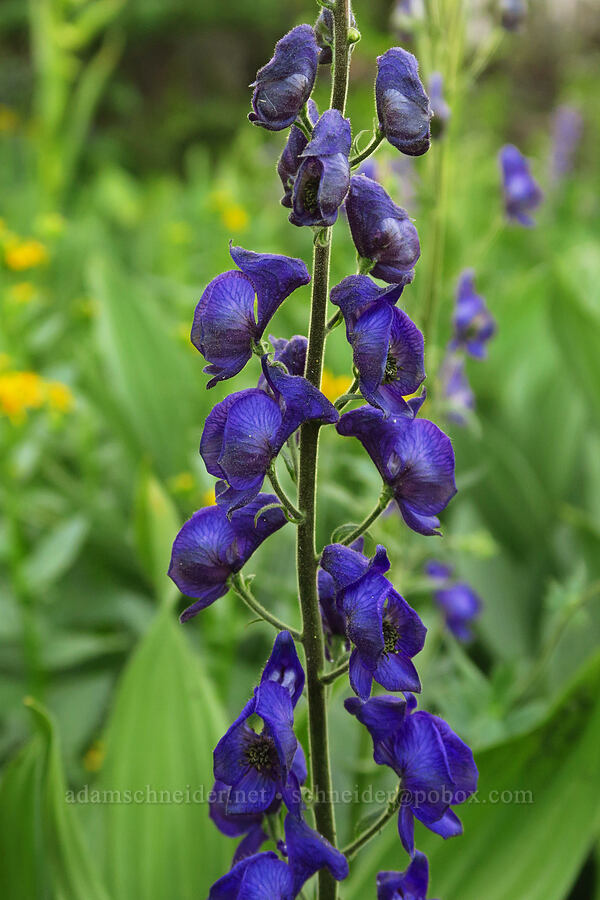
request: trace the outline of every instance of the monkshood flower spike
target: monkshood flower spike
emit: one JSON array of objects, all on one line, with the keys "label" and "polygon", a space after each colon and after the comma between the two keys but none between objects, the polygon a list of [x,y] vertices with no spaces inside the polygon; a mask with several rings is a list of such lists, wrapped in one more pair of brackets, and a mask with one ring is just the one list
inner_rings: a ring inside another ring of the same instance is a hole
[{"label": "monkshood flower spike", "polygon": [[472,356],[479,359],[484,359],[487,354],[486,344],[494,334],[496,329],[494,318],[486,307],[484,298],[475,292],[475,272],[471,269],[467,269],[461,273],[458,283],[456,295],[456,304],[453,320],[454,334],[449,346],[450,350],[462,349]]},{"label": "monkshood flower spike", "polygon": [[398,46],[389,50],[377,59],[378,69],[375,88],[376,104],[380,130],[391,144],[406,155],[419,156],[426,152],[430,145],[430,121],[432,114],[427,95],[418,75],[418,64],[414,55]]},{"label": "monkshood flower spike", "polygon": [[508,219],[527,227],[532,227],[535,223],[530,213],[542,203],[543,193],[531,174],[530,167],[528,161],[514,145],[506,145],[500,151],[499,158],[502,175],[505,210]]},{"label": "monkshood flower spike", "polygon": [[254,88],[252,100],[253,111],[247,115],[252,123],[273,131],[283,130],[292,124],[309,98],[313,88],[318,64],[319,50],[313,29],[308,25],[300,25],[293,29],[276,43],[273,59],[257,73],[256,81],[250,86]]},{"label": "monkshood flower spike", "polygon": [[336,602],[344,617],[347,636],[354,646],[349,665],[350,686],[363,699],[369,699],[373,680],[388,690],[420,692],[421,686],[412,658],[423,648],[426,630],[419,617],[383,574],[389,569],[390,564],[384,546],[379,546],[372,560],[357,551],[338,543],[325,547],[321,559],[321,566],[333,579],[337,591]]},{"label": "monkshood flower spike", "polygon": [[[320,49],[319,60],[319,65],[331,65],[333,58],[332,50],[334,41],[334,21],[332,9],[322,8],[314,27],[317,43]],[[351,8],[348,35],[349,42],[353,45],[359,40],[360,36],[356,29],[357,23]]]},{"label": "monkshood flower spike", "polygon": [[462,833],[462,824],[452,807],[463,803],[476,791],[478,775],[471,750],[452,730],[443,719],[424,711],[413,712],[414,704],[398,702],[397,698],[377,697],[362,703],[356,697],[345,701],[346,709],[367,727],[373,740],[375,762],[393,769],[400,779],[398,829],[403,846],[412,857],[415,853],[414,838],[414,818],[418,819],[430,830],[446,839]]},{"label": "monkshood flower spike", "polygon": [[338,432],[345,436],[353,436],[359,439],[375,464],[385,484],[396,501],[406,524],[415,531],[424,535],[440,535],[438,514],[445,508],[456,492],[454,473],[455,465],[454,454],[450,440],[434,423],[424,419],[392,418],[386,419],[380,410],[363,407],[344,414],[337,425]]},{"label": "monkshood flower spike", "polygon": [[271,394],[259,389],[247,389],[230,395],[214,407],[206,420],[200,444],[200,452],[209,473],[222,480],[217,487],[217,503],[227,509],[228,515],[253,500],[259,491],[270,466],[287,440],[303,422],[314,420],[324,423],[335,423],[338,419],[338,411],[320,392],[303,377],[286,374],[282,369],[268,365],[267,358],[262,357],[263,373]]},{"label": "monkshood flower spike", "polygon": [[414,268],[420,256],[420,246],[417,231],[405,210],[395,204],[381,185],[365,176],[352,176],[346,204],[346,210],[353,240],[361,261],[367,261],[367,269],[372,275],[389,283],[405,285],[413,280]]},{"label": "monkshood flower spike", "polygon": [[182,593],[198,600],[182,613],[181,622],[186,621],[228,592],[228,578],[240,570],[262,542],[286,523],[286,517],[280,509],[269,509],[262,512],[263,508],[277,502],[277,496],[270,494],[258,494],[251,503],[236,512],[228,519],[223,509],[217,506],[206,507],[198,511],[183,525],[174,542],[168,574]]},{"label": "monkshood flower spike", "polygon": [[283,301],[297,288],[310,282],[309,272],[302,260],[274,254],[262,254],[231,246],[230,253],[239,270],[230,270],[216,277],[206,288],[195,310],[191,336],[192,343],[209,362],[204,371],[213,376],[206,387],[212,388],[220,381],[232,377],[241,371],[252,355],[254,348],[260,340],[268,323]]},{"label": "monkshood flower spike", "polygon": [[379,287],[366,275],[349,276],[332,289],[330,297],[332,303],[340,308],[345,319],[347,339],[353,349],[353,362],[359,377],[359,387],[364,398],[372,405],[384,411],[386,416],[390,414],[413,417],[418,410],[403,398],[417,390],[425,378],[423,335],[406,314],[394,305],[405,287],[401,284],[384,289]]},{"label": "monkshood flower spike", "polygon": [[289,218],[291,223],[298,226],[324,227],[333,225],[337,218],[338,210],[347,193],[350,181],[350,171],[348,159],[351,145],[351,130],[349,120],[342,117],[336,109],[330,109],[323,113],[315,125],[311,140],[299,155],[301,160],[294,182],[292,197],[292,211]]}]

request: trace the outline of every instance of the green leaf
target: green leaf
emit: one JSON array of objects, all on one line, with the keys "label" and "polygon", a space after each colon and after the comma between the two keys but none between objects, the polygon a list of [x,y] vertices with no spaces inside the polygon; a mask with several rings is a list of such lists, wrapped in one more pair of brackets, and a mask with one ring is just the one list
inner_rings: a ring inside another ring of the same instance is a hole
[{"label": "green leaf", "polygon": [[[416,845],[429,856],[431,869],[431,895],[450,900],[503,900],[511,896],[531,900],[564,900],[600,830],[600,655],[596,657],[542,725],[527,735],[507,742],[477,755],[480,778],[477,799],[458,809],[464,825],[464,836],[446,841],[418,827]],[[378,870],[403,868],[402,852],[394,823],[365,850],[345,891],[346,900],[357,900],[371,892]]]},{"label": "green leaf", "polygon": [[13,900],[30,900],[35,897],[57,900],[108,900],[108,896],[99,879],[84,841],[74,807],[70,805],[66,793],[59,745],[53,722],[45,711],[32,700],[27,700],[38,733],[7,766],[0,788],[0,882],[4,896]]},{"label": "green leaf", "polygon": [[83,516],[75,516],[65,521],[61,521],[57,526],[44,535],[33,549],[24,566],[24,575],[31,590],[38,590],[41,583],[46,590],[50,585],[59,579],[75,562],[82,548],[89,531],[89,522]]},{"label": "green leaf", "polygon": [[217,830],[208,816],[207,796],[213,784],[212,750],[226,728],[223,714],[210,682],[188,644],[183,627],[176,622],[165,606],[143,639],[124,674],[118,691],[105,738],[106,758],[97,783],[89,787],[89,797],[93,800],[93,791],[100,790],[100,802],[92,805],[99,849],[112,900],[130,900],[135,896],[148,900],[194,900],[208,894],[209,885],[230,867],[234,844]]},{"label": "green leaf", "polygon": [[177,591],[167,575],[173,541],[181,525],[181,520],[177,510],[170,497],[156,477],[146,467],[142,466],[136,492],[134,515],[134,526],[137,552],[142,566],[159,599],[175,599]]}]

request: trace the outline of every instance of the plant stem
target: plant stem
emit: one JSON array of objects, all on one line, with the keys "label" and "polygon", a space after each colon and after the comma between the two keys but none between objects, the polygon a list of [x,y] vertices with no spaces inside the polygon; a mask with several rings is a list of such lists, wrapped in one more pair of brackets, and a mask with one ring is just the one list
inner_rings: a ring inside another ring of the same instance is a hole
[{"label": "plant stem", "polygon": [[401,795],[401,786],[399,785],[395,795],[388,805],[386,809],[376,821],[353,841],[344,848],[342,852],[348,857],[352,856],[378,834],[385,825],[394,815],[397,811],[400,805]]},{"label": "plant stem", "polygon": [[337,398],[334,404],[336,408],[340,412],[351,400],[360,399],[360,395],[357,394],[359,383],[358,377],[355,377],[353,382],[346,393]]},{"label": "plant stem", "polygon": [[[315,538],[316,498],[319,422],[306,422],[301,429],[299,458],[298,505],[304,518],[297,528],[297,575],[303,626],[303,641],[305,653],[311,774],[316,828],[335,847],[336,839],[335,814],[332,799],[332,784],[329,751],[326,688],[321,681],[320,674],[324,666],[324,640],[320,614],[317,586],[317,563]],[[331,244],[329,240],[316,242],[314,246],[311,311],[305,376],[311,384],[320,389],[325,344]],[[334,10],[334,71],[330,105],[344,114],[348,85],[349,52],[348,37],[349,15],[349,0],[337,0]],[[318,900],[337,900],[337,883],[327,869],[321,869],[318,878]]]},{"label": "plant stem", "polygon": [[297,523],[301,520],[302,514],[292,502],[285,492],[280,483],[276,472],[275,463],[273,463],[268,470],[268,476],[274,491],[277,496],[281,501],[283,505],[293,519]]},{"label": "plant stem", "polygon": [[349,665],[349,660],[345,660],[344,662],[333,669],[321,675],[321,680],[322,684],[327,685],[331,684],[337,680],[337,678],[343,675],[348,671]]},{"label": "plant stem", "polygon": [[383,512],[387,506],[391,497],[387,490],[384,489],[376,506],[360,525],[359,525],[339,543],[346,545],[350,545],[367,530],[370,526]]},{"label": "plant stem", "polygon": [[231,589],[239,596],[249,609],[255,613],[262,619],[273,626],[279,631],[288,631],[295,640],[302,640],[302,634],[272,614],[255,599],[251,592],[246,589],[239,575],[235,575],[230,582]]},{"label": "plant stem", "polygon": [[383,134],[377,131],[369,143],[364,150],[349,160],[351,169],[356,167],[367,158],[371,156],[373,152],[377,149],[383,140]]}]

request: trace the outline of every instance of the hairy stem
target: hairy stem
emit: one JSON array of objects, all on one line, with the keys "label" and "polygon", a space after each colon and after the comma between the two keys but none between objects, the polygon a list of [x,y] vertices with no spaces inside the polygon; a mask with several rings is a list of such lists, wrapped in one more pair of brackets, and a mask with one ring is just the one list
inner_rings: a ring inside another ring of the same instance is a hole
[{"label": "hairy stem", "polygon": [[[301,429],[299,460],[298,507],[304,518],[297,528],[297,570],[299,595],[302,615],[308,701],[308,721],[311,773],[316,828],[334,846],[336,842],[335,814],[332,799],[332,784],[329,751],[326,688],[319,677],[324,665],[324,643],[317,589],[317,561],[315,539],[316,498],[319,422],[306,422]],[[305,377],[319,389],[321,384],[325,342],[331,244],[329,231],[325,238],[316,242],[314,248],[311,309]],[[330,105],[344,114],[348,85],[349,49],[348,41],[349,0],[337,0],[334,10],[334,72]],[[319,871],[319,900],[334,900],[337,896],[337,883],[327,869]]]},{"label": "hairy stem", "polygon": [[399,809],[401,797],[401,787],[399,785],[395,795],[384,812],[379,817],[376,821],[352,842],[343,848],[343,852],[347,857],[351,857],[381,831],[381,830]]},{"label": "hairy stem", "polygon": [[245,586],[242,579],[239,575],[235,575],[230,582],[230,587],[242,600],[248,608],[262,619],[280,631],[288,630],[295,640],[302,640],[302,634],[272,614],[256,600],[249,590]]},{"label": "hairy stem", "polygon": [[350,545],[358,538],[367,531],[370,526],[385,510],[391,498],[388,491],[384,489],[377,504],[368,516],[351,532],[340,542],[345,545]]},{"label": "hairy stem", "polygon": [[276,471],[275,465],[273,462],[268,471],[269,479],[275,493],[287,511],[296,524],[301,520],[302,514],[292,502],[286,494],[279,481]]},{"label": "hairy stem", "polygon": [[365,149],[349,160],[351,168],[355,168],[372,155],[372,154],[379,146],[383,140],[383,133],[377,131]]}]

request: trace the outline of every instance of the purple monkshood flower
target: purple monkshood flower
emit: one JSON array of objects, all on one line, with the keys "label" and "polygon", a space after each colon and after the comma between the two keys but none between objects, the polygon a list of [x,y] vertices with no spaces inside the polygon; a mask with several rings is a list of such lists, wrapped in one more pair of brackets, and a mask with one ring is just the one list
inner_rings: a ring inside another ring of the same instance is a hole
[{"label": "purple monkshood flower", "polygon": [[314,85],[318,63],[319,50],[312,27],[305,24],[294,28],[276,43],[274,55],[270,62],[258,71],[256,81],[250,86],[254,88],[252,100],[253,111],[247,115],[251,122],[272,131],[282,130],[293,124],[303,105],[308,101]]},{"label": "purple monkshood flower", "polygon": [[[334,19],[332,10],[323,7],[315,23],[314,29],[317,42],[320,49],[319,64],[323,65],[327,65],[331,64],[333,59],[334,29]],[[356,20],[351,8],[350,11],[350,28],[356,28]],[[349,49],[353,50],[354,41]]]},{"label": "purple monkshood flower", "polygon": [[210,506],[197,511],[182,527],[174,541],[168,574],[182,593],[198,600],[184,611],[180,618],[183,623],[228,592],[228,578],[239,571],[263,541],[286,523],[286,519],[281,509],[269,509],[257,516],[261,509],[272,503],[277,503],[277,496],[270,494],[258,494],[253,501],[242,509],[235,511],[229,519],[220,506]]},{"label": "purple monkshood flower", "polygon": [[449,345],[450,350],[462,349],[475,358],[482,359],[487,355],[486,344],[495,333],[496,328],[494,319],[486,306],[484,298],[475,292],[474,271],[469,269],[462,272],[457,285],[455,313],[453,318],[454,336]]},{"label": "purple monkshood flower", "polygon": [[417,850],[414,856],[405,872],[385,871],[379,872],[377,876],[377,900],[426,900],[429,878],[429,869],[427,857]]},{"label": "purple monkshood flower", "polygon": [[501,23],[505,30],[512,32],[518,30],[527,17],[527,11],[526,0],[501,0],[500,5],[500,11]]},{"label": "purple monkshood flower", "polygon": [[[292,195],[294,180],[301,162],[301,155],[308,143],[307,136],[294,124],[290,130],[287,142],[277,164],[277,171],[282,183],[284,194],[280,203],[285,207],[292,209]],[[309,119],[314,127],[319,117],[317,106],[311,98],[307,105]]]},{"label": "purple monkshood flower", "polygon": [[480,598],[468,584],[460,582],[438,590],[434,592],[434,597],[443,614],[447,628],[460,642],[469,642],[472,638],[472,630],[469,624],[480,615],[482,606]]},{"label": "purple monkshood flower", "polygon": [[[303,376],[305,370],[308,341],[306,337],[302,335],[295,335],[288,340],[284,338],[276,338],[269,334],[269,340],[274,350],[273,361],[283,364],[290,375],[298,375]],[[261,373],[258,383],[258,387],[268,391],[269,389],[265,376]]]},{"label": "purple monkshood flower", "polygon": [[344,616],[347,636],[354,646],[350,659],[349,676],[352,689],[364,700],[370,696],[373,679],[388,690],[420,692],[421,686],[412,658],[423,648],[426,630],[419,617],[383,574],[390,566],[384,546],[379,546],[372,560],[357,551],[339,544],[325,546],[321,559],[321,568],[332,576],[336,589],[336,604]]},{"label": "purple monkshood flower", "polygon": [[551,165],[551,171],[552,177],[555,182],[563,178],[573,170],[574,160],[583,130],[583,118],[579,110],[571,106],[564,105],[557,108],[553,118],[553,143]]},{"label": "purple monkshood flower", "polygon": [[443,93],[443,78],[440,72],[433,72],[429,78],[428,87],[430,101],[433,118],[431,122],[431,134],[434,139],[441,138],[445,131],[451,115],[450,108],[444,98]]},{"label": "purple monkshood flower", "polygon": [[396,46],[377,58],[378,68],[375,90],[377,111],[380,130],[392,145],[407,155],[420,156],[428,150],[430,145],[430,121],[432,114],[427,95],[418,75],[418,63],[414,55]]},{"label": "purple monkshood flower", "polygon": [[[303,690],[305,677],[290,633],[285,631],[278,634],[272,652],[252,697],[216,747],[214,753],[214,778],[230,788],[224,811],[226,815],[245,815],[263,812],[269,808],[279,792],[290,809],[300,810],[299,782],[306,769],[302,754],[293,768],[300,747],[293,731],[293,711]],[[263,730],[259,735],[246,723],[253,714],[263,720]]]},{"label": "purple monkshood flower", "polygon": [[[215,781],[213,788],[209,797],[209,815],[213,822],[220,832],[229,837],[243,837],[237,848],[233,857],[233,865],[242,859],[258,852],[268,836],[263,828],[264,812],[249,814],[231,815],[227,813],[227,800],[229,795],[230,787],[221,781]],[[275,800],[273,804],[276,808],[272,811],[277,812],[280,805],[280,801]]]},{"label": "purple monkshood flower", "polygon": [[346,210],[354,243],[360,257],[375,263],[371,270],[371,274],[389,283],[398,283],[404,285],[412,281],[414,268],[420,256],[420,247],[417,231],[405,210],[397,206],[379,183],[362,175],[352,177],[346,204]]},{"label": "purple monkshood flower", "polygon": [[456,492],[454,476],[455,463],[451,440],[432,422],[424,419],[392,418],[386,419],[381,411],[366,406],[344,414],[336,427],[340,435],[357,437],[370,455],[391,495],[395,498],[405,522],[413,530],[424,535],[439,534],[440,523],[437,516],[447,505]]},{"label": "purple monkshood flower", "polygon": [[300,816],[288,814],[284,820],[285,842],[288,864],[271,851],[256,854],[240,861],[211,887],[208,900],[293,900],[297,897],[306,881],[322,868],[327,868],[336,880],[342,880],[348,876],[348,864],[346,858],[317,832],[310,828]]},{"label": "purple monkshood flower", "polygon": [[286,374],[281,368],[267,365],[267,357],[262,357],[263,373],[270,390],[269,394],[258,388],[235,392],[216,405],[206,419],[200,445],[200,452],[209,473],[221,479],[217,486],[217,503],[226,507],[228,514],[250,502],[259,492],[268,469],[289,437],[306,421],[317,420],[326,423],[336,423],[339,417],[337,410],[322,394],[303,377]]},{"label": "purple monkshood flower", "polygon": [[352,348],[354,365],[359,375],[359,384],[362,395],[372,405],[382,410],[386,416],[390,414],[414,417],[422,402],[405,401],[404,396],[414,393],[425,379],[423,335],[407,315],[395,305],[403,290],[402,284],[381,289],[366,275],[347,276],[331,290],[330,301],[339,307],[344,317],[347,338]]},{"label": "purple monkshood flower", "polygon": [[535,223],[529,213],[538,207],[542,201],[543,197],[542,191],[531,174],[528,161],[514,145],[506,145],[500,150],[499,159],[502,173],[505,210],[509,219],[531,228]]},{"label": "purple monkshood flower", "polygon": [[414,838],[414,817],[445,839],[462,833],[462,823],[451,807],[463,803],[476,790],[478,775],[471,750],[450,728],[444,720],[425,711],[414,712],[414,699],[408,702],[396,697],[378,696],[363,703],[355,697],[345,701],[346,710],[354,715],[368,728],[373,740],[375,762],[392,768],[400,778],[401,799],[398,823],[399,834],[404,847],[411,856],[415,855]]},{"label": "purple monkshood flower", "polygon": [[260,254],[237,247],[230,247],[230,254],[240,270],[231,270],[221,274],[210,282],[196,307],[191,334],[191,342],[210,363],[203,371],[214,376],[208,383],[208,388],[239,373],[251,357],[254,345],[260,340],[269,321],[282,303],[295,289],[310,282],[308,269],[302,260],[274,254]]},{"label": "purple monkshood flower", "polygon": [[447,419],[458,425],[465,426],[469,414],[475,407],[475,398],[465,371],[465,361],[463,356],[455,353],[447,353],[440,368],[440,382],[444,399],[447,407],[445,411]]},{"label": "purple monkshood flower", "polygon": [[337,109],[329,109],[323,113],[316,124],[310,141],[300,155],[301,160],[294,183],[292,199],[292,210],[289,219],[292,224],[322,227],[331,226],[337,220],[338,210],[348,191],[350,180],[350,171],[348,158],[351,146],[351,134],[350,121],[344,118]]}]

